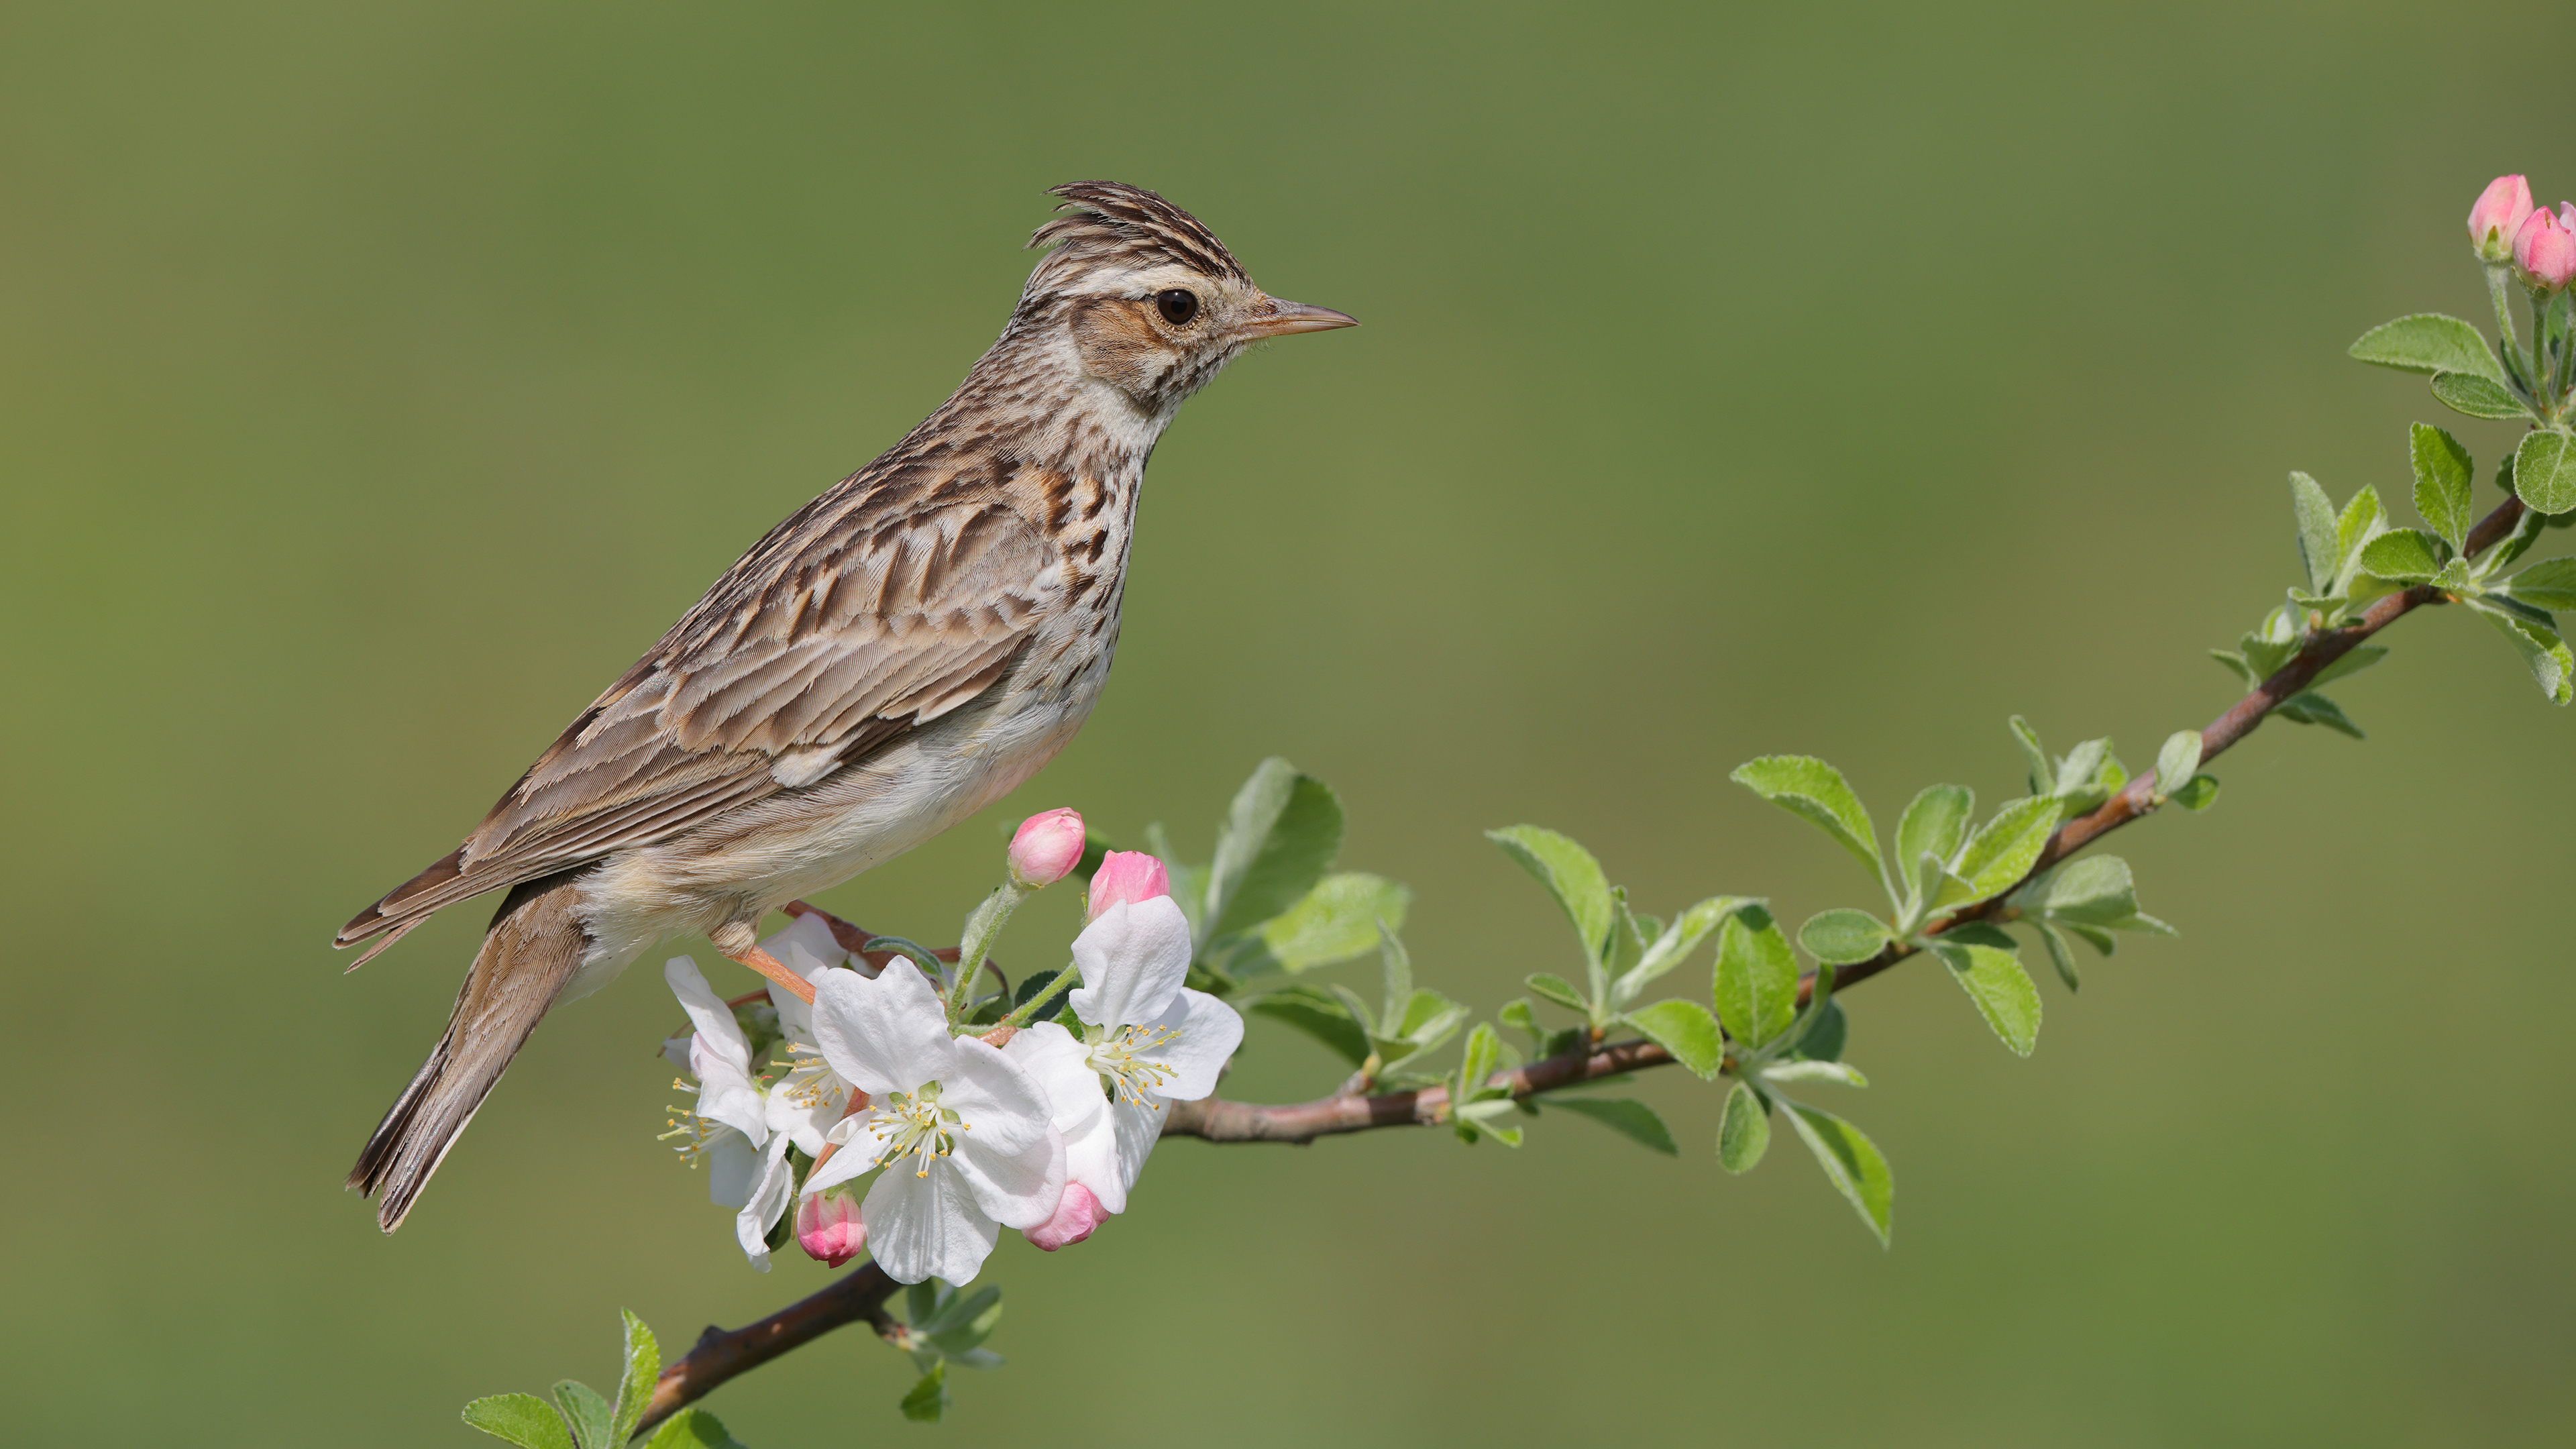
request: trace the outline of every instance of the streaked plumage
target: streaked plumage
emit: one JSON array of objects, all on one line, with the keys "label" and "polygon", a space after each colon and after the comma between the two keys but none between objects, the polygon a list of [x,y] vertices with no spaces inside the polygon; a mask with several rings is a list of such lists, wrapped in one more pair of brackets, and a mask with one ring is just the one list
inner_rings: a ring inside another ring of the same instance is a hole
[{"label": "streaked plumage", "polygon": [[1267,298],[1206,228],[1154,194],[1112,182],[1056,187],[1065,202],[1030,242],[1046,249],[1004,331],[949,401],[892,448],[770,531],[631,669],[584,710],[458,848],[343,927],[337,944],[390,943],[438,909],[485,891],[512,888],[472,969],[445,1038],[363,1151],[350,1185],[383,1194],[379,1221],[391,1231],[537,1020],[552,1003],[596,988],[662,937],[702,932],[737,960],[751,950],[762,915],[913,847],[1020,784],[1069,740],[1096,700],[1114,650],[1134,510],[1147,456],[1181,403],[1253,340],[1350,324],[1342,315]]}]

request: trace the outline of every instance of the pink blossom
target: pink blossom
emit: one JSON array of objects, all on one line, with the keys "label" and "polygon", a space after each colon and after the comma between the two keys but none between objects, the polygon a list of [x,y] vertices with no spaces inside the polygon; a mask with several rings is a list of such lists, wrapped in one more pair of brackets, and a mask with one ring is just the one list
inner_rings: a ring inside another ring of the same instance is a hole
[{"label": "pink blossom", "polygon": [[1107,854],[1091,881],[1087,903],[1087,919],[1096,920],[1112,906],[1169,896],[1170,890],[1168,870],[1158,858],[1145,853],[1113,851]]},{"label": "pink blossom", "polygon": [[2501,262],[2509,259],[2517,232],[2535,208],[2525,176],[2514,174],[2496,177],[2481,194],[2469,215],[2468,228],[2475,251],[2484,261]]},{"label": "pink blossom", "polygon": [[798,1243],[810,1257],[836,1268],[856,1257],[864,1248],[867,1230],[860,1217],[859,1205],[850,1197],[835,1191],[805,1196],[798,1205],[795,1228]]},{"label": "pink blossom", "polygon": [[1007,856],[1013,881],[1024,889],[1043,888],[1060,880],[1078,864],[1085,849],[1085,825],[1077,811],[1065,807],[1030,816],[1021,824],[1012,839]]},{"label": "pink blossom", "polygon": [[1025,1231],[1026,1240],[1043,1250],[1051,1252],[1087,1239],[1109,1215],[1089,1189],[1077,1181],[1067,1184],[1056,1212],[1048,1222]]},{"label": "pink blossom", "polygon": [[2565,288],[2576,275],[2576,228],[2568,224],[2576,219],[2576,209],[2570,209],[2567,220],[2545,209],[2535,209],[2522,223],[2513,240],[2513,255],[2516,268],[2526,285],[2543,292],[2555,292]]}]

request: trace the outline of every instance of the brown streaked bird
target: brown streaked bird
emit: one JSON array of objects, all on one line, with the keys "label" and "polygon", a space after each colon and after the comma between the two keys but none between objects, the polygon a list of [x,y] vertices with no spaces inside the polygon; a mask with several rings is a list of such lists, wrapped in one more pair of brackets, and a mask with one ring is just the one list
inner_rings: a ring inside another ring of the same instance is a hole
[{"label": "brown streaked bird", "polygon": [[1147,459],[1183,401],[1254,341],[1355,324],[1348,315],[1266,296],[1210,230],[1151,191],[1097,180],[1052,188],[1064,201],[1028,244],[1045,249],[1003,331],[951,398],[892,448],[775,527],[547,749],[459,847],[344,926],[339,947],[381,937],[362,962],[446,905],[507,888],[440,1042],[365,1145],[348,1184],[379,1198],[379,1224],[391,1233],[549,1006],[597,989],[662,938],[702,933],[726,956],[810,992],[755,944],[763,915],[917,846],[1022,783],[1068,742],[1094,705],[1114,654],[1134,512]]}]

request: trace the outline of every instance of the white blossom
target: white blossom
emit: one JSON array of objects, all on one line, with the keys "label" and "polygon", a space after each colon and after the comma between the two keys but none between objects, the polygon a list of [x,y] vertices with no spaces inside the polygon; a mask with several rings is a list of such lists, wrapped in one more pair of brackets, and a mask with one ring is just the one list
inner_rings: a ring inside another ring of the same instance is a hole
[{"label": "white blossom", "polygon": [[[1006,1049],[1047,1092],[1052,1120],[1065,1142],[1068,1180],[1087,1190],[1101,1212],[1119,1213],[1160,1135],[1167,1102],[1205,1098],[1242,1040],[1243,1019],[1220,999],[1182,986],[1193,953],[1187,919],[1167,894],[1108,906],[1073,942],[1073,959],[1084,985],[1070,992],[1070,1004],[1086,1029],[1080,1037],[1052,1022],[1021,1030]],[[1032,1241],[1051,1249],[1087,1235],[1098,1214],[1082,1208],[1030,1234]]]},{"label": "white blossom", "polygon": [[1036,1082],[998,1047],[950,1033],[938,994],[921,972],[899,961],[873,980],[847,969],[820,972],[811,1025],[828,1067],[871,1097],[867,1108],[840,1119],[826,1136],[836,1150],[809,1175],[803,1189],[808,1196],[882,1167],[859,1207],[870,1253],[891,1278],[907,1284],[934,1277],[961,1284],[976,1276],[1004,1226],[1025,1229],[1047,1222],[1062,1196],[1065,1178],[1064,1142],[1049,1121],[1048,1101]]}]

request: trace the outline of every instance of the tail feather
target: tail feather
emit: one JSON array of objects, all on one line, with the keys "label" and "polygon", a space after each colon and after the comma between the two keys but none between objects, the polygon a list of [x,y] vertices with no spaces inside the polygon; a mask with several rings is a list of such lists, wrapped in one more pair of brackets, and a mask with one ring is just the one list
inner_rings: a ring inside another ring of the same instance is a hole
[{"label": "tail feather", "polygon": [[581,961],[590,943],[574,912],[577,882],[569,873],[516,886],[497,913],[464,984],[442,1040],[374,1131],[346,1182],[379,1202],[379,1225],[389,1234],[400,1225],[424,1186]]}]

